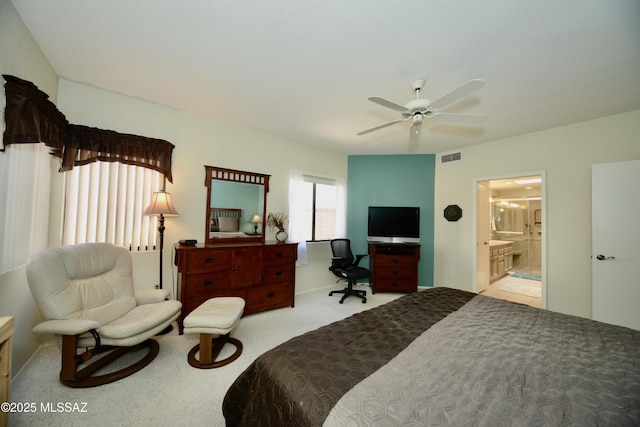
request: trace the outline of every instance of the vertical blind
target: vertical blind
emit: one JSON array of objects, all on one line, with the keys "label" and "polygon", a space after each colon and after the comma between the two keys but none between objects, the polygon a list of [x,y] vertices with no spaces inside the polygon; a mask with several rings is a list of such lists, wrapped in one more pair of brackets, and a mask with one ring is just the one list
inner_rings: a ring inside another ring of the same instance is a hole
[{"label": "vertical blind", "polygon": [[153,193],[162,187],[163,176],[159,172],[137,166],[111,162],[98,162],[76,167],[65,173],[65,190],[63,244],[71,244],[101,242],[108,242],[129,248],[133,251],[152,250],[155,244],[157,230],[155,217],[144,216],[143,212],[150,201]]}]

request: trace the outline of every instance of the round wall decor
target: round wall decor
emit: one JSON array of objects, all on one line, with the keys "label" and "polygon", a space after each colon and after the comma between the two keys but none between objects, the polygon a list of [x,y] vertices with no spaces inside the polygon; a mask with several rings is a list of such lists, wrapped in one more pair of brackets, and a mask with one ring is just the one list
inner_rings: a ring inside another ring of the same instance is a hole
[{"label": "round wall decor", "polygon": [[451,222],[454,222],[459,220],[462,216],[462,209],[457,205],[448,205],[444,210],[444,218]]}]

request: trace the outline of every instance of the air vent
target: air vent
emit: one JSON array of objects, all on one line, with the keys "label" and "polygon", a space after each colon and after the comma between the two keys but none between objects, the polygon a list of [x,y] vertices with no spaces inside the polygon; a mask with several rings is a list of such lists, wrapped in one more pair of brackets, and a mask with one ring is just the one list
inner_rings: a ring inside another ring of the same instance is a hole
[{"label": "air vent", "polygon": [[461,152],[455,152],[457,153],[452,153],[444,155],[441,156],[441,163],[444,163],[461,160]]}]

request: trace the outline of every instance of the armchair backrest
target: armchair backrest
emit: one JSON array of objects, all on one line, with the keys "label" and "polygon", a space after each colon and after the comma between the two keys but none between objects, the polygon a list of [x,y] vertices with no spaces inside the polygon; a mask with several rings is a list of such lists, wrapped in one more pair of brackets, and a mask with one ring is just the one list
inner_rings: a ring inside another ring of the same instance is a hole
[{"label": "armchair backrest", "polygon": [[41,313],[46,320],[73,319],[88,319],[96,321],[102,325],[121,317],[136,306],[133,283],[131,257],[127,249],[106,243],[88,243],[52,248],[32,255],[26,267],[27,278],[31,292]]}]

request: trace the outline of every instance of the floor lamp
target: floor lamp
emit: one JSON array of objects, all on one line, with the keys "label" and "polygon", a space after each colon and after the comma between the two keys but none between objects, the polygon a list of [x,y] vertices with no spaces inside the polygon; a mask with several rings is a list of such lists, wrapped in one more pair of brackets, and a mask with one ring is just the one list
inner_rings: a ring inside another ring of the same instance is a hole
[{"label": "floor lamp", "polygon": [[150,204],[145,210],[143,214],[149,216],[159,216],[158,223],[159,239],[160,237],[159,248],[160,259],[159,262],[159,289],[163,289],[163,248],[164,232],[165,228],[164,224],[165,216],[177,216],[179,215],[173,204],[170,194],[163,191],[158,191],[153,194]]}]

